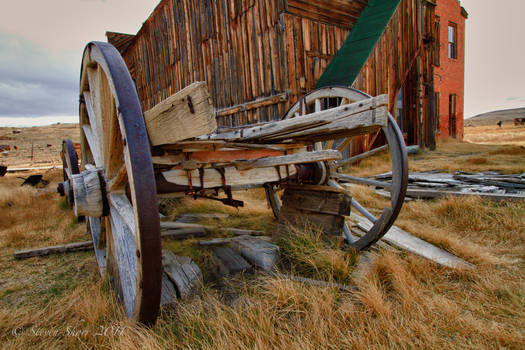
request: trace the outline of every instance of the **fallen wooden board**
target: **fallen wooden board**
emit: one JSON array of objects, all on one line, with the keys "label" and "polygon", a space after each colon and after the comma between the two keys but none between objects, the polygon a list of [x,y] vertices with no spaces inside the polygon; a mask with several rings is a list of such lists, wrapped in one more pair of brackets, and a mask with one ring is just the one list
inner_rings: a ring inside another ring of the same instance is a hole
[{"label": "fallen wooden board", "polygon": [[201,270],[199,268],[189,257],[177,256],[172,252],[167,250],[162,250],[162,262],[164,271],[177,290],[177,296],[182,299],[185,299],[189,297],[194,289],[200,286],[203,278]]},{"label": "fallen wooden board", "polygon": [[251,263],[261,268],[266,271],[270,271],[273,270],[279,261],[280,254],[280,250],[278,246],[274,244],[252,236],[239,236],[232,240],[231,243],[232,248],[236,250],[246,259]]},{"label": "fallen wooden board", "polygon": [[36,167],[16,168],[8,168],[7,171],[8,173],[13,172],[23,172],[27,171],[44,170],[56,169],[60,169],[64,168],[60,165],[56,165],[58,166],[48,166]]},{"label": "fallen wooden board", "polygon": [[213,231],[214,230],[229,233],[236,235],[243,235],[262,236],[268,234],[263,231],[253,230],[249,230],[234,228],[224,227],[220,227],[208,226],[190,223],[175,222],[169,221],[165,221],[160,223],[161,230],[172,230],[193,228],[196,229],[201,229]]},{"label": "fallen wooden board", "polygon": [[52,254],[71,252],[85,251],[93,249],[93,241],[86,241],[84,242],[77,242],[63,245],[59,245],[40,248],[34,248],[25,250],[15,251],[14,258],[19,260],[38,256],[46,256]]},{"label": "fallen wooden board", "polygon": [[412,189],[408,188],[406,195],[413,198],[422,199],[428,199],[441,198],[449,196],[457,197],[474,196],[478,196],[483,199],[487,200],[500,201],[514,201],[525,200],[525,195],[509,194],[481,193],[477,192],[468,192],[446,191],[435,190],[425,189]]},{"label": "fallen wooden board", "polygon": [[221,278],[225,276],[236,275],[234,274],[245,272],[249,273],[253,272],[252,266],[242,257],[236,252],[230,248],[224,247],[215,247],[210,258],[210,263],[212,266],[212,272],[217,278]]},{"label": "fallen wooden board", "polygon": [[213,106],[207,87],[206,82],[196,82],[181,90],[174,94],[144,113],[144,118],[151,145],[155,146],[174,143],[178,141],[202,135],[211,133],[216,131],[217,127]]},{"label": "fallen wooden board", "polygon": [[[204,246],[219,246],[229,244],[238,237],[224,237],[226,238],[218,237],[220,238],[215,238],[205,241],[199,241],[199,245]],[[261,236],[257,238],[266,241],[271,241],[271,237],[263,236]]]},{"label": "fallen wooden board", "polygon": [[[396,247],[418,255],[435,262],[441,265],[453,268],[474,268],[474,265],[452,254],[421,239],[416,237],[405,231],[393,225],[386,234],[381,239]],[[362,216],[352,213],[350,217],[358,223],[358,224],[363,230],[368,231],[373,225],[372,223]]]}]

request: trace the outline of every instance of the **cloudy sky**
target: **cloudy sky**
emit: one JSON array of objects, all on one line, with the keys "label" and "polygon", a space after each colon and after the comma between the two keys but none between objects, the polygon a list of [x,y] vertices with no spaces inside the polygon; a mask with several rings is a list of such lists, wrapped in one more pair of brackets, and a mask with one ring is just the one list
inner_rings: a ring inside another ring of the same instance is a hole
[{"label": "cloudy sky", "polygon": [[[160,0],[0,0],[0,126],[19,124],[37,125],[77,120],[77,112],[79,69],[83,48],[89,40],[105,40],[105,30],[135,34]],[[525,0],[502,0],[497,3],[484,0],[462,0],[462,4],[470,14],[467,24],[465,113],[467,117],[490,110],[525,107],[525,73],[522,16],[525,11]]]}]

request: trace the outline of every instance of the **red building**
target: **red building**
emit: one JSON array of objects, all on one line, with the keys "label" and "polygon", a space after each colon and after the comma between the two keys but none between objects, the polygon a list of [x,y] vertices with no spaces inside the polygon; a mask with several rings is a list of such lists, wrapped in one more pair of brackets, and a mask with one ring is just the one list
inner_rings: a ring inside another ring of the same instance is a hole
[{"label": "red building", "polygon": [[467,11],[463,8],[458,0],[437,0],[437,5],[435,11],[435,26],[438,45],[435,46],[437,51],[434,57],[434,90],[436,125],[437,137],[442,138],[452,137],[462,140],[463,136],[465,59],[465,22],[468,17]]}]

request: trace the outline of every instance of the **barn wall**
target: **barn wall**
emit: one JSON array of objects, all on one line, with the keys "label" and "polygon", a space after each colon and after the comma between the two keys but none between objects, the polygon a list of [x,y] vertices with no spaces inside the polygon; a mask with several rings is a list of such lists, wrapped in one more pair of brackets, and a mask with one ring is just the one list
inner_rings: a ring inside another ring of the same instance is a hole
[{"label": "barn wall", "polygon": [[[123,56],[135,79],[140,98],[145,111],[165,98],[195,81],[207,81],[216,108],[221,109],[251,101],[264,97],[281,94],[288,90],[284,34],[280,21],[279,15],[284,9],[284,1],[262,0],[216,0],[164,0],[159,5],[138,34],[134,44],[125,52]],[[282,115],[286,109],[286,101],[248,111],[231,114],[218,118],[220,125],[227,126],[261,122],[269,120],[274,115]]]},{"label": "barn wall", "polygon": [[[309,1],[301,0],[163,0],[145,23],[132,44],[123,55],[135,81],[144,110],[149,109],[167,97],[195,81],[207,81],[210,93],[219,112],[218,125],[227,127],[263,122],[278,118],[301,96],[312,90],[331,59],[342,45],[352,26],[366,5],[366,1],[326,0]],[[389,93],[392,110],[398,90],[402,87],[407,92],[405,124],[409,143],[419,143],[421,131],[419,114],[424,122],[427,105],[418,103],[426,73],[426,62],[420,54],[424,51],[421,19],[424,0],[403,0],[353,86],[372,95]],[[246,103],[269,97],[261,103],[251,106],[256,108],[246,110]]]}]

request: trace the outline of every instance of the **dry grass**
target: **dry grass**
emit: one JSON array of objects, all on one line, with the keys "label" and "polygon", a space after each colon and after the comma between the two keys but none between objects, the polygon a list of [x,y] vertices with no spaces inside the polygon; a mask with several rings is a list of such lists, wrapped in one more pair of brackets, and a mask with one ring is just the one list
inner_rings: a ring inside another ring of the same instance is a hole
[{"label": "dry grass", "polygon": [[[52,194],[33,197],[36,190],[18,188],[20,180],[11,176],[0,179],[0,206],[3,214],[0,223],[0,347],[4,349],[46,348],[163,349],[335,349],[405,348],[523,349],[525,345],[525,283],[523,278],[525,247],[525,203],[488,203],[476,198],[449,199],[427,202],[409,202],[403,209],[397,225],[476,264],[476,270],[455,270],[444,268],[416,256],[380,251],[371,271],[363,278],[356,281],[359,291],[354,293],[309,286],[266,276],[239,276],[220,285],[207,275],[203,288],[191,300],[164,311],[155,327],[147,329],[129,323],[106,282],[100,279],[94,258],[89,252],[13,261],[12,254],[15,248],[52,244],[86,239],[83,225],[76,224],[70,212],[63,209],[57,196]],[[324,240],[315,230],[292,229],[278,242],[283,250],[284,266],[299,273],[349,283],[355,257],[351,253],[340,250],[337,241]],[[442,143],[435,152],[426,152],[411,157],[411,170],[425,170],[439,168],[450,170],[501,170],[507,172],[525,172],[524,158],[516,147],[473,145],[466,143]],[[186,200],[176,204],[174,214],[189,211],[230,213],[230,218],[212,224],[271,230],[274,222],[259,190],[242,194],[248,206],[237,211],[212,202]],[[199,264],[206,269],[206,254],[198,250],[194,241],[164,243],[169,249],[194,256]],[[363,187],[352,190],[355,197],[371,208],[383,208],[385,200]],[[387,169],[384,154],[360,164],[366,170],[350,169],[356,172],[378,173]]]},{"label": "dry grass", "polygon": [[496,126],[481,126],[465,127],[465,136],[464,134],[465,141],[473,143],[482,144],[504,145],[525,146],[525,127],[521,126],[515,126],[511,123],[507,124],[503,124],[501,128]]}]

